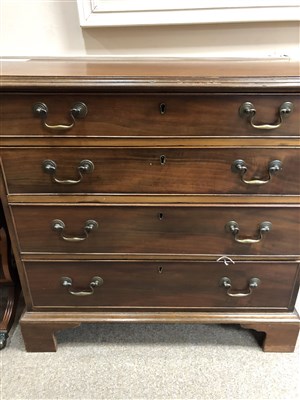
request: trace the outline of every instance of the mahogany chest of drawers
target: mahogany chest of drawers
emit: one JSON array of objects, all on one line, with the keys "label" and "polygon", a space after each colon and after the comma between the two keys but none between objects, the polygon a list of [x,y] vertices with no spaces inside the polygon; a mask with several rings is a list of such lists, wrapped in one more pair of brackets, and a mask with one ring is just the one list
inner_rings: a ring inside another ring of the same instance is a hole
[{"label": "mahogany chest of drawers", "polygon": [[293,351],[299,331],[299,317],[294,307],[299,285],[300,239],[299,197],[300,193],[300,98],[299,64],[288,61],[214,61],[180,60],[76,62],[36,60],[22,63],[3,62],[1,81],[1,195],[26,303],[26,310],[21,319],[21,327],[27,351],[56,351],[54,332],[92,322],[234,323],[265,333],[263,348],[267,351]]}]

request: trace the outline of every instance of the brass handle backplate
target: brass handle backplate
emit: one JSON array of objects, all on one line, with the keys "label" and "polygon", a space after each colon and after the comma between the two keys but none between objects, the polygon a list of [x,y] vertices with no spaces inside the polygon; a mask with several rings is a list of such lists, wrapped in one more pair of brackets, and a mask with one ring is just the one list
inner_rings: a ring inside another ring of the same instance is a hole
[{"label": "brass handle backplate", "polygon": [[251,295],[253,289],[257,288],[261,283],[261,282],[259,278],[251,278],[248,283],[248,287],[246,291],[239,291],[232,289],[232,287],[231,280],[227,277],[222,277],[220,281],[220,286],[226,288],[227,290],[227,295],[231,297],[245,297]]},{"label": "brass handle backplate", "polygon": [[256,114],[256,110],[254,106],[251,102],[246,102],[241,105],[239,109],[239,113],[240,117],[245,118],[247,119],[252,127],[256,129],[265,130],[277,129],[281,126],[283,121],[287,116],[293,112],[293,103],[289,102],[285,102],[279,107],[278,112],[278,120],[275,122],[271,124],[263,124],[257,125],[254,121]]},{"label": "brass handle backplate", "polygon": [[249,180],[245,179],[245,176],[247,172],[247,166],[244,160],[240,159],[233,161],[232,167],[232,171],[239,173],[241,181],[246,184],[249,185],[262,185],[268,183],[271,179],[273,174],[274,174],[282,170],[282,162],[279,160],[274,160],[268,163],[268,176],[265,178],[254,178]]},{"label": "brass handle backplate", "polygon": [[94,289],[101,286],[104,282],[102,278],[98,276],[96,276],[91,279],[89,286],[90,290],[86,291],[87,290],[80,291],[76,291],[72,290],[73,282],[71,278],[69,277],[62,277],[61,280],[61,284],[62,286],[67,288],[69,293],[72,295],[77,296],[86,296],[94,294]]},{"label": "brass handle backplate", "polygon": [[259,224],[259,229],[258,236],[257,238],[239,237],[239,231],[240,231],[238,223],[235,221],[230,221],[225,225],[225,229],[229,232],[232,233],[236,242],[244,244],[252,244],[260,242],[262,239],[264,234],[268,233],[271,230],[272,226],[271,222],[266,221]]},{"label": "brass handle backplate", "polygon": [[65,224],[62,220],[56,219],[52,221],[52,229],[57,232],[58,232],[61,238],[66,241],[71,242],[78,242],[86,240],[91,232],[97,230],[98,228],[98,223],[94,220],[87,220],[83,229],[84,235],[82,236],[70,236],[65,234],[64,232],[65,228]]},{"label": "brass handle backplate", "polygon": [[45,173],[50,174],[53,181],[54,182],[60,184],[69,185],[76,184],[81,182],[83,178],[83,174],[92,173],[94,170],[94,165],[92,161],[88,160],[84,160],[80,161],[79,166],[78,164],[77,171],[79,176],[78,179],[72,180],[74,179],[64,179],[66,180],[59,179],[54,175],[56,175],[57,165],[55,161],[51,160],[44,160],[42,164],[42,168]]},{"label": "brass handle backplate", "polygon": [[55,131],[65,131],[70,129],[74,126],[77,119],[82,119],[86,117],[88,111],[87,107],[84,103],[80,102],[75,104],[69,111],[70,116],[71,120],[71,123],[67,125],[65,124],[50,125],[46,122],[48,114],[48,106],[44,103],[39,102],[33,105],[33,114],[41,119],[42,126],[50,130]]}]

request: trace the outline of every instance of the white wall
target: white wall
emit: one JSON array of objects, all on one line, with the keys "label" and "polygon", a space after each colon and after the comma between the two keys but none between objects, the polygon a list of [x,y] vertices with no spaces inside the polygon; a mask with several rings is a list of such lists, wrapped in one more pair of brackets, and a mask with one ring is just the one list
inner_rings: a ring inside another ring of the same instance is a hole
[{"label": "white wall", "polygon": [[296,22],[284,22],[212,25],[166,26],[154,27],[90,28],[81,29],[79,22],[76,0],[0,0],[0,55],[5,56],[68,56],[73,57],[92,56],[237,56],[258,57],[287,55],[293,58],[300,58],[300,41],[299,37],[300,25]]}]

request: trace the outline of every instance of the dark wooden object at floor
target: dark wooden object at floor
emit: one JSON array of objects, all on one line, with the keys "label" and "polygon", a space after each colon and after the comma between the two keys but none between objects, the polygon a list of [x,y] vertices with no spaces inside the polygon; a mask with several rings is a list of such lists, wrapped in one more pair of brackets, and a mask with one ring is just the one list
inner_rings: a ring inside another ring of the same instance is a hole
[{"label": "dark wooden object at floor", "polygon": [[300,234],[299,198],[300,194],[300,96],[299,65],[288,60],[272,61],[217,61],[183,60],[75,62],[53,61],[2,62],[1,93],[1,195],[26,304],[26,310],[21,319],[21,328],[27,351],[56,351],[56,331],[77,327],[82,323],[115,322],[237,324],[264,334],[263,351],[289,352],[294,350],[298,336],[300,319],[295,307],[299,284]]},{"label": "dark wooden object at floor", "polygon": [[0,322],[0,349],[2,349],[6,346],[7,338],[15,317],[18,299],[20,290],[15,268],[13,266],[14,262],[7,230],[6,227],[5,220],[2,208],[2,204],[0,202],[0,288],[2,292],[5,287],[7,292],[1,294],[1,315],[3,315],[2,319]]}]

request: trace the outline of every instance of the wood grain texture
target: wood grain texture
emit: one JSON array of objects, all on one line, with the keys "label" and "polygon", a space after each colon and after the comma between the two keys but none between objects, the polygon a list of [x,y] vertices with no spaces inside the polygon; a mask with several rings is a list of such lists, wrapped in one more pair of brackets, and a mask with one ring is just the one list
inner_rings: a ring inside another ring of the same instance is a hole
[{"label": "wood grain texture", "polygon": [[[2,135],[40,136],[57,135],[62,138],[67,138],[74,135],[80,137],[90,136],[99,137],[137,136],[142,137],[155,136],[159,137],[170,136],[174,137],[179,136],[205,137],[210,136],[256,137],[261,136],[300,136],[300,108],[300,96],[291,94],[284,95],[226,94],[200,94],[194,95],[184,94],[180,96],[172,94],[115,94],[100,95],[83,94],[66,94],[62,96],[55,94],[38,95],[34,94],[20,96],[9,94],[2,98],[0,111],[2,123],[1,128]],[[33,106],[37,103],[46,103],[48,110],[47,123],[51,125],[64,124],[68,125],[72,121],[70,117],[70,109],[78,102],[84,102],[88,109],[87,117],[78,120],[73,128],[65,132],[56,132],[43,126],[40,118],[33,115]],[[239,107],[246,102],[252,102],[257,111],[255,120],[256,124],[275,124],[278,120],[278,109],[286,101],[292,102],[295,110],[287,117],[280,128],[262,131],[251,127],[248,120],[239,116]],[[165,103],[166,109],[165,114],[161,115],[160,110],[160,103]]]},{"label": "wood grain texture", "polygon": [[[153,60],[81,62],[45,60],[20,63],[3,62],[1,73],[1,196],[12,239],[27,307],[21,323],[27,351],[56,351],[55,331],[88,322],[120,322],[239,323],[250,329],[266,332],[265,351],[293,351],[298,334],[299,317],[294,308],[299,282],[300,239],[299,202],[300,95],[299,64],[286,60],[248,61]],[[33,103],[42,102],[48,105],[47,124],[71,124],[70,110],[77,101],[86,103],[88,110],[86,118],[76,121],[73,128],[63,132],[49,129],[32,112]],[[96,165],[93,174],[84,174],[82,183],[66,187],[60,186],[44,173],[41,166],[44,159],[53,159],[57,164],[57,179],[76,179],[78,162],[89,158]],[[283,168],[266,185],[247,187],[230,167],[235,159],[244,159],[248,168],[246,179],[266,178],[268,163],[276,159],[282,160]],[[293,102],[294,110],[278,128],[260,130],[252,127],[249,120],[239,116],[239,107],[245,102],[252,102],[256,110],[255,124],[278,124],[278,108],[285,101]],[[259,223],[270,220],[272,228],[258,243],[248,244],[237,243],[232,233],[225,231],[225,224],[233,219],[240,225],[239,237],[257,239]],[[70,237],[84,235],[85,220],[95,219],[100,227],[79,243],[68,242],[50,227],[54,219],[62,219],[66,226],[64,234]],[[60,283],[61,276],[72,277],[74,291],[89,290],[89,281],[96,275],[103,276],[104,283],[92,296],[78,297],[71,294]],[[224,275],[231,279],[233,292],[243,293],[248,290],[249,278],[261,278],[261,285],[245,298],[230,297],[219,281]],[[222,255],[229,255],[236,263],[229,266],[215,262]],[[166,162],[161,164],[162,154]]]},{"label": "wood grain texture", "polygon": [[264,332],[265,335],[263,339],[262,345],[264,352],[294,352],[299,332],[300,323],[298,322],[286,324],[280,323],[273,323],[269,324],[263,323],[258,323],[242,324],[241,326],[246,329],[251,329],[260,332]]},{"label": "wood grain texture", "polygon": [[[224,310],[233,308],[236,312],[242,308],[253,311],[257,309],[289,309],[292,292],[298,290],[293,285],[298,272],[298,265],[294,263],[248,263],[238,262],[227,267],[222,263],[212,262],[162,262],[154,261],[118,262],[106,261],[80,262],[73,261],[69,262],[26,262],[25,266],[35,308],[62,308],[66,307],[79,308],[127,309],[152,308],[186,309],[191,308],[196,310],[219,309]],[[62,286],[61,277],[70,277],[73,282],[71,290],[77,292],[91,290],[89,286],[90,282],[94,276],[102,277],[104,284],[95,289],[92,295],[82,297],[70,294],[67,288]],[[229,277],[232,282],[233,293],[249,293],[249,280],[255,276],[261,280],[261,285],[248,296],[244,297],[232,297],[228,295],[225,288],[219,284],[223,276]]]},{"label": "wood grain texture", "polygon": [[24,323],[21,319],[20,325],[23,338],[25,346],[27,352],[55,352],[57,349],[57,341],[55,335],[55,333],[61,330],[66,329],[78,327],[81,323],[75,323],[67,322],[39,324],[31,323]]},{"label": "wood grain texture", "polygon": [[[146,194],[85,194],[68,194],[64,193],[57,197],[55,193],[49,194],[37,194],[25,193],[23,194],[12,194],[7,196],[8,200],[11,205],[37,204],[42,204],[49,203],[54,204],[75,205],[82,206],[85,204],[103,204],[118,205],[116,204],[149,205],[161,204],[170,205],[174,204],[181,205],[187,205],[185,204],[204,206],[208,204],[216,206],[219,205],[244,205],[250,204],[255,206],[262,205],[274,206],[277,204],[283,204],[283,195],[263,195],[257,196],[249,194],[246,196],[232,194],[216,195],[211,195],[205,194],[201,195],[189,194],[178,195]],[[284,195],[284,205],[299,205],[299,195]]]},{"label": "wood grain texture", "polygon": [[3,209],[4,216],[5,222],[11,243],[11,246],[16,264],[19,278],[24,298],[26,302],[27,308],[30,309],[31,305],[30,289],[28,287],[27,282],[25,276],[24,267],[20,256],[19,245],[17,235],[12,217],[8,203],[6,188],[6,184],[5,179],[3,173],[3,169],[1,157],[0,158],[0,197]]},{"label": "wood grain texture", "polygon": [[233,60],[220,59],[182,58],[175,59],[169,58],[151,58],[126,60],[118,59],[101,59],[94,61],[83,60],[79,61],[73,60],[61,60],[58,58],[45,60],[34,59],[23,63],[3,60],[1,72],[2,77],[9,76],[14,77],[23,76],[34,77],[38,76],[53,77],[57,76],[72,79],[80,77],[94,78],[105,77],[118,77],[122,76],[135,77],[141,76],[146,77],[156,76],[160,78],[164,77],[181,76],[186,76],[191,78],[200,77],[219,77],[226,76],[235,78],[240,77],[248,78],[251,77],[270,77],[277,81],[280,77],[299,76],[299,63],[288,59],[274,60],[270,59],[266,60],[237,59]]},{"label": "wood grain texture", "polygon": [[[78,326],[83,322],[88,323],[94,323],[98,322],[105,323],[119,322],[126,323],[182,323],[231,324],[241,324],[246,328],[249,323],[249,329],[254,329],[258,328],[267,330],[269,328],[279,326],[283,335],[271,336],[267,339],[271,347],[265,346],[263,351],[269,351],[270,347],[274,351],[290,351],[294,348],[300,321],[299,316],[296,311],[292,312],[285,312],[251,313],[239,312],[235,313],[225,312],[145,312],[138,312],[54,312],[25,312],[21,319],[21,327],[27,351],[32,352],[51,352],[56,351],[56,340],[54,335],[55,331],[71,328]],[[275,342],[275,347],[272,343],[272,338]],[[281,339],[282,345],[279,344]]]},{"label": "wood grain texture", "polygon": [[[267,149],[258,147],[253,149],[233,149],[229,148],[221,149],[194,149],[144,148],[140,149],[132,148],[116,148],[112,149],[102,148],[91,149],[87,148],[70,148],[61,149],[47,148],[32,149],[8,148],[1,151],[3,165],[8,187],[9,193],[59,193],[82,194],[89,193],[102,194],[178,194],[253,194],[300,195],[300,176],[294,173],[300,169],[300,149]],[[67,179],[77,180],[80,176],[78,170],[81,160],[91,160],[95,167],[93,173],[83,174],[82,182],[72,185],[55,183],[51,176],[44,171],[42,167],[43,160],[53,160],[57,165],[55,177],[62,180]],[[269,179],[269,163],[274,160],[280,160],[282,164],[282,170],[272,175],[271,181],[262,185],[247,185],[241,181],[241,175],[231,167],[236,159],[243,159],[248,167],[244,178],[250,180],[256,177],[265,180]]]},{"label": "wood grain texture", "polygon": [[200,86],[202,90],[212,92],[226,90],[237,91],[252,90],[277,92],[284,91],[288,88],[290,92],[299,89],[299,63],[288,60],[235,60],[230,61],[224,60],[179,59],[175,60],[161,59],[133,60],[129,61],[113,60],[86,61],[81,62],[61,60],[34,60],[22,63],[18,62],[2,62],[1,75],[1,89],[7,91],[20,90],[40,92],[44,90],[57,91],[66,90],[89,91],[103,91],[107,90],[120,92],[136,90],[144,91],[171,90],[179,92],[186,91],[198,91]]},{"label": "wood grain texture", "polygon": [[[300,237],[299,224],[299,207],[279,207],[212,207],[166,206],[162,205],[158,206],[137,207],[133,206],[66,206],[19,206],[13,205],[12,210],[19,239],[21,252],[87,253],[116,253],[177,254],[207,254],[282,255],[299,254]],[[259,243],[249,244],[237,243],[231,233],[226,231],[225,226],[231,220],[237,221],[240,228],[240,237],[258,238],[258,227],[261,222],[270,221],[273,226],[271,231],[265,235]],[[68,236],[84,236],[83,229],[86,221],[92,219],[98,222],[100,228],[90,233],[87,239],[79,243],[67,242],[61,238],[58,232],[52,230],[52,221],[56,219],[60,219],[65,223],[66,228],[64,233]]]},{"label": "wood grain texture", "polygon": [[15,319],[16,312],[20,291],[20,287],[16,271],[13,271],[12,255],[10,239],[8,235],[7,228],[2,207],[2,203],[0,201],[0,285],[1,291],[6,287],[6,295],[1,294],[1,310],[0,331],[1,336],[0,339],[0,349],[5,348],[7,337]]}]

